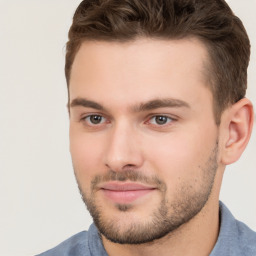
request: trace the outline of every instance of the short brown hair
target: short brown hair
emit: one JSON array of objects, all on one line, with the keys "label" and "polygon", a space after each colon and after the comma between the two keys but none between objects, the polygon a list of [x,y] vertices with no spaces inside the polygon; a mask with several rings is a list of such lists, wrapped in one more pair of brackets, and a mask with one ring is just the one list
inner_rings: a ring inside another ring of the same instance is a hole
[{"label": "short brown hair", "polygon": [[131,41],[141,37],[147,37],[163,39],[181,39],[189,37],[195,37],[202,41],[207,47],[210,59],[210,65],[207,70],[210,87],[214,98],[214,108],[216,123],[219,124],[222,111],[231,104],[233,104],[245,96],[247,85],[247,68],[249,63],[250,53],[250,44],[248,36],[244,27],[240,19],[234,15],[231,9],[224,0],[84,0],[80,4],[75,12],[72,25],[69,32],[69,40],[66,46],[66,56],[65,73],[68,86],[73,62],[76,55],[83,41],[88,40],[118,41],[123,42]]}]

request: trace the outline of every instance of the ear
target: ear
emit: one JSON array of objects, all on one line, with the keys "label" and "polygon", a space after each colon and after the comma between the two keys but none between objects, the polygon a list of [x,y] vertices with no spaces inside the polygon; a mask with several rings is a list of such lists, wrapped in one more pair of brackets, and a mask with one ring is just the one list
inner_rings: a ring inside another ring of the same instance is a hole
[{"label": "ear", "polygon": [[254,116],[252,103],[246,98],[244,98],[239,101],[226,110],[223,116],[223,123],[221,129],[225,131],[224,133],[222,146],[221,162],[225,165],[231,164],[239,159],[246,147],[249,141],[251,135],[253,124]]}]

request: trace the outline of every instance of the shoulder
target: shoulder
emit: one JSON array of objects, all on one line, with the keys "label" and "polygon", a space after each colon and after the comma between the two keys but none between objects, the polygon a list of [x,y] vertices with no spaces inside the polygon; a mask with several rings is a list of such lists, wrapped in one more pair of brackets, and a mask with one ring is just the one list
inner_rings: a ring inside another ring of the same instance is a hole
[{"label": "shoulder", "polygon": [[84,255],[86,256],[91,254],[86,254],[86,251],[89,252],[88,248],[86,248],[88,243],[88,233],[87,231],[83,231],[79,233],[74,235],[58,245],[52,249],[49,250],[37,256],[67,256],[72,255],[77,256]]},{"label": "shoulder", "polygon": [[94,255],[101,256],[107,256],[107,254],[102,243],[102,241],[98,231],[94,224],[92,224],[89,229],[88,231],[83,231],[71,237],[60,244],[54,248],[47,251],[37,256],[90,256]]},{"label": "shoulder", "polygon": [[252,230],[245,224],[235,219],[234,217],[225,205],[220,201],[220,230],[218,239],[216,244],[210,256],[249,256],[256,255],[256,233]]},{"label": "shoulder", "polygon": [[236,221],[237,230],[238,236],[238,240],[241,250],[245,253],[247,253],[244,255],[256,255],[256,232],[255,232],[252,230],[245,224],[239,221]]}]

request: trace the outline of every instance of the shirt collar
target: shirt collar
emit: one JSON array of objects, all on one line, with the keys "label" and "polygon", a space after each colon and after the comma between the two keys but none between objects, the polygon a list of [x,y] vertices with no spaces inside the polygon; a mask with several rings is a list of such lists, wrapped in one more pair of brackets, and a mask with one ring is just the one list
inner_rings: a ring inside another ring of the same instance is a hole
[{"label": "shirt collar", "polygon": [[210,256],[219,256],[238,255],[242,255],[240,251],[238,237],[239,239],[239,236],[237,226],[237,222],[234,217],[225,205],[220,201],[220,229],[218,238],[214,248],[211,253]]}]

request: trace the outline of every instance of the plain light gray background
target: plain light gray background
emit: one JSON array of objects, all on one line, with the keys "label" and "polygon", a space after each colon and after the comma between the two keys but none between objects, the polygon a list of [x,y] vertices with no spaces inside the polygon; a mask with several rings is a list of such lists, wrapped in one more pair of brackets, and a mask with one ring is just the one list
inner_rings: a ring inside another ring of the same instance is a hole
[{"label": "plain light gray background", "polygon": [[[23,256],[36,254],[52,247],[77,232],[88,228],[91,220],[80,198],[74,177],[69,153],[68,136],[68,116],[66,108],[67,94],[64,73],[65,42],[73,13],[80,0],[0,0],[0,208],[0,255],[9,256]],[[256,136],[254,127],[254,133],[248,148],[239,162],[227,168],[220,197],[228,206],[236,217],[256,230],[256,188],[255,184],[256,176],[255,166]],[[256,0],[230,0],[229,3],[235,12],[243,21],[248,31],[252,45],[252,54],[249,72],[249,88],[247,96],[256,104],[256,80],[255,76],[256,60],[256,19],[255,15],[256,7]]]}]

